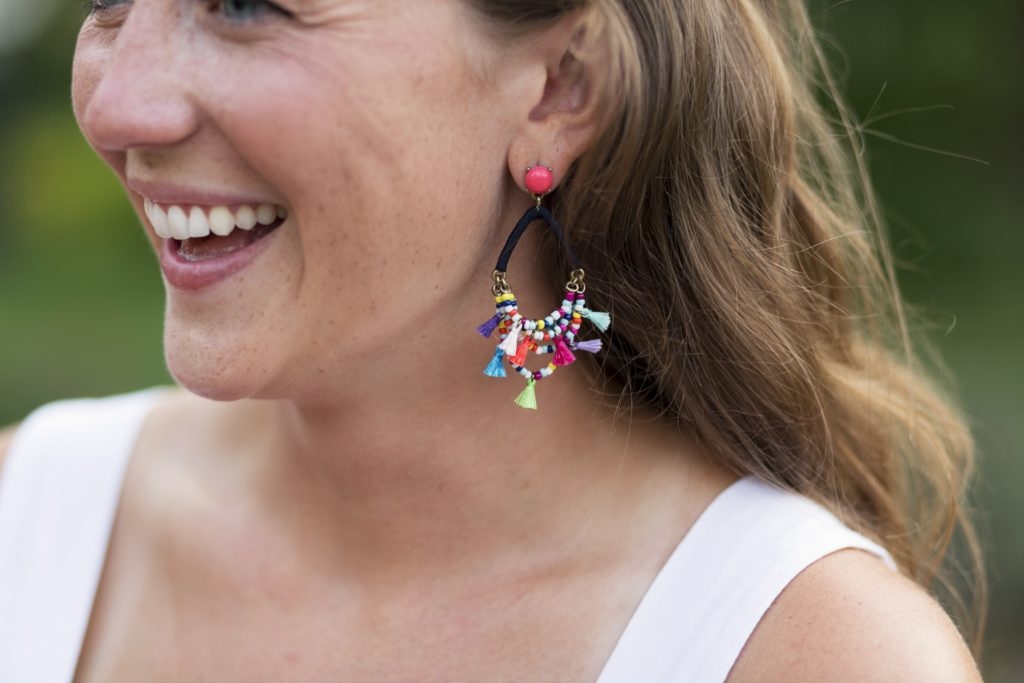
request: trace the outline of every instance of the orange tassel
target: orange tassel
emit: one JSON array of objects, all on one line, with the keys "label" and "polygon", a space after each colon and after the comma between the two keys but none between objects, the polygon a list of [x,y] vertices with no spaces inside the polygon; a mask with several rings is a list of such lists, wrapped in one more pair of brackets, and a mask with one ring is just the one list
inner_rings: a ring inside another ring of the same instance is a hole
[{"label": "orange tassel", "polygon": [[518,344],[516,352],[510,359],[511,362],[518,366],[523,366],[525,363],[527,354],[532,344],[529,340],[525,339]]}]

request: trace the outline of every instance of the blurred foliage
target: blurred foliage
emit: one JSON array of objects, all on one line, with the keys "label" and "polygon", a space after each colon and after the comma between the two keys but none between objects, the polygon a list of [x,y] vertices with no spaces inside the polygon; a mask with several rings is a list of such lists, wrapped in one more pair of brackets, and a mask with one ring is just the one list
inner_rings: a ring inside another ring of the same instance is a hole
[{"label": "blurred foliage", "polygon": [[34,406],[60,397],[108,394],[171,381],[161,359],[162,285],[154,257],[114,175],[94,156],[78,130],[69,106],[70,62],[80,15],[73,5],[59,13],[44,39],[0,61],[0,208],[4,216],[0,236],[0,388],[0,424],[16,420]]},{"label": "blurred foliage", "polygon": [[[1024,136],[1015,135],[1024,116],[1019,52],[1024,5],[1017,0],[988,0],[975,3],[917,0],[810,1],[812,13],[828,44],[827,52],[843,73],[843,88],[865,128],[866,152],[884,208],[906,298],[923,314],[923,333],[938,345],[974,422],[981,454],[980,483],[976,498],[987,540],[993,595],[986,660],[986,680],[998,682],[1024,679],[1024,499],[1017,493],[1024,483],[1024,403],[1022,399],[1024,320],[1017,297],[1024,293],[1024,201]],[[70,63],[79,16],[72,4],[59,13],[45,35],[21,51],[0,58],[0,385],[0,424],[16,421],[37,405],[62,397],[111,394],[170,381],[160,353],[163,291],[156,260],[112,173],[93,155],[77,130],[69,105]]]},{"label": "blurred foliage", "polygon": [[885,212],[903,291],[919,318],[919,332],[935,344],[955,379],[954,387],[971,417],[979,447],[980,471],[975,501],[986,542],[992,595],[985,663],[986,681],[1024,681],[1024,502],[1018,492],[1024,483],[1024,354],[1024,314],[1016,298],[1024,293],[1024,276],[1019,261],[1024,252],[1024,138],[1017,133],[1024,116],[1024,88],[1020,75],[1020,43],[1024,4],[1010,0],[973,3],[874,0],[870,2],[811,2],[820,27],[834,38],[828,52],[845,76],[844,91],[865,127],[866,154]]}]

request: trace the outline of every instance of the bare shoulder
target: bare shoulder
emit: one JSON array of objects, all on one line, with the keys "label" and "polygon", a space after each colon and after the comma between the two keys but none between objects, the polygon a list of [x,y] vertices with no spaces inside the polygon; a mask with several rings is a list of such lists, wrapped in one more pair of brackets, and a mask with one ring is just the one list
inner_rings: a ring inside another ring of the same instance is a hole
[{"label": "bare shoulder", "polygon": [[862,550],[848,549],[831,554],[811,565],[793,580],[766,613],[746,645],[729,676],[729,683],[784,681],[794,683],[809,681],[842,681],[969,682],[982,681],[974,661],[955,625],[937,602],[913,581],[889,569],[876,557]]},{"label": "bare shoulder", "polygon": [[2,472],[5,459],[16,431],[19,426],[17,423],[0,429],[0,476],[2,476]]}]

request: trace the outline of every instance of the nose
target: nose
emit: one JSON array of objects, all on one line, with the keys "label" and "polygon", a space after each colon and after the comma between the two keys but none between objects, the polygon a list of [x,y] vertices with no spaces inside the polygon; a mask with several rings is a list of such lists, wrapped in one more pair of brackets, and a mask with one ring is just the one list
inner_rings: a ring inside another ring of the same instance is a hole
[{"label": "nose", "polygon": [[86,79],[94,85],[80,116],[80,124],[86,136],[95,147],[105,152],[122,152],[130,148],[155,148],[173,145],[191,137],[197,129],[199,118],[189,87],[187,75],[188,55],[181,29],[170,2],[151,1],[133,4],[125,21],[119,28],[100,28],[113,35],[97,36],[98,44],[87,48],[91,51],[87,67],[92,72]]}]

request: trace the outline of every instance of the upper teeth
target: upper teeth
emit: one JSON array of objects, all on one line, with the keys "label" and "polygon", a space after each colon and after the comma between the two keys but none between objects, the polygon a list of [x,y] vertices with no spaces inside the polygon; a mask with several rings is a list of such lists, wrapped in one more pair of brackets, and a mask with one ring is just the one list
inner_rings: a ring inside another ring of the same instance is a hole
[{"label": "upper teeth", "polygon": [[251,230],[256,224],[269,225],[279,218],[287,218],[287,211],[284,207],[271,204],[247,205],[240,205],[233,211],[224,205],[211,207],[172,205],[162,206],[146,198],[144,202],[144,210],[155,232],[162,238],[173,238],[181,240],[207,236],[211,234],[226,236],[236,228]]}]

